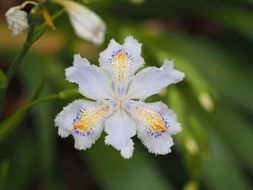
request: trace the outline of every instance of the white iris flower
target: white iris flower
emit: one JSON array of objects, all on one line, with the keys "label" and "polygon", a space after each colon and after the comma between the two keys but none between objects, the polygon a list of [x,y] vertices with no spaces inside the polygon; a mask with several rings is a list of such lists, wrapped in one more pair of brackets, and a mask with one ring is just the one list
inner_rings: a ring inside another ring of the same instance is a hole
[{"label": "white iris flower", "polygon": [[170,152],[173,141],[171,136],[181,131],[180,125],[177,121],[175,113],[171,110],[162,102],[146,103],[143,101],[148,97],[158,93],[164,88],[171,84],[181,81],[184,77],[183,73],[174,69],[171,61],[166,60],[161,68],[153,67],[149,67],[142,70],[135,74],[138,69],[143,66],[144,61],[141,55],[141,45],[133,37],[129,36],[125,40],[123,45],[118,44],[116,41],[112,39],[107,49],[100,53],[99,63],[100,67],[90,64],[88,60],[77,55],[74,56],[74,61],[73,66],[66,69],[66,77],[68,81],[78,84],[80,93],[93,101],[83,100],[82,99],[74,101],[64,108],[56,117],[55,124],[58,128],[58,134],[62,137],[68,137],[71,133],[75,141],[75,148],[83,150],[91,147],[94,142],[98,139],[104,129],[107,134],[105,138],[105,143],[112,146],[118,150],[125,159],[129,158],[133,155],[134,144],[131,138],[137,134],[138,137],[151,153],[160,154],[166,154]]}]

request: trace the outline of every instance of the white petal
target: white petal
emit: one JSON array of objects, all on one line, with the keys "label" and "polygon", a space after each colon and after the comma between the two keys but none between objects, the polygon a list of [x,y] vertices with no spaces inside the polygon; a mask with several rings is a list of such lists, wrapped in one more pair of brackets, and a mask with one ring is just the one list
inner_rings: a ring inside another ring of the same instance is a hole
[{"label": "white petal", "polygon": [[66,10],[69,15],[70,20],[76,33],[79,37],[92,42],[96,44],[100,44],[103,43],[104,39],[105,29],[106,31],[106,26],[102,19],[92,11],[83,5],[69,0],[53,0],[53,2],[57,3],[63,6]]},{"label": "white petal", "polygon": [[119,110],[105,121],[105,132],[108,134],[105,139],[105,143],[108,144],[112,145],[116,149],[121,151],[121,155],[125,158],[129,158],[132,156],[133,150],[133,143],[131,139],[136,133],[136,124],[134,121],[125,111]]},{"label": "white petal", "polygon": [[98,103],[89,101],[81,100],[77,100],[67,106],[56,116],[55,121],[55,126],[58,127],[58,134],[62,137],[66,137],[71,134],[73,135],[75,142],[75,148],[84,150],[91,147],[91,145],[98,139],[101,134],[103,130],[103,123],[105,119],[111,112],[110,107],[106,104]]},{"label": "white petal", "polygon": [[12,30],[13,35],[18,35],[23,32],[23,31],[29,27],[27,16],[27,13],[25,11],[19,10],[23,7],[21,6],[16,6],[11,8],[5,13],[5,14],[8,25],[8,28]]},{"label": "white petal", "polygon": [[137,102],[131,101],[128,105],[127,109],[131,114],[138,121],[137,134],[138,138],[140,138],[145,146],[146,146],[151,153],[160,154],[166,154],[172,151],[170,148],[173,144],[173,140],[172,140],[171,136],[181,131],[180,125],[177,121],[176,115],[173,111],[168,109],[166,105],[160,102],[152,103],[147,104],[142,102]]},{"label": "white petal", "polygon": [[167,60],[165,60],[164,64],[161,68],[151,67],[144,69],[136,74],[136,75],[131,82],[129,86],[129,90],[127,94],[127,96],[131,99],[144,99],[154,94],[159,93],[161,89],[173,83],[176,83],[184,79],[184,74],[181,72],[177,70],[173,69],[173,62],[171,62]]},{"label": "white petal", "polygon": [[113,95],[112,85],[110,84],[110,80],[107,75],[103,71],[103,70],[98,67],[94,65],[90,65],[89,61],[86,59],[80,57],[80,55],[75,55],[74,57],[74,61],[73,66],[66,69],[66,77],[68,81],[76,83],[79,85],[79,89],[80,93],[87,97],[95,100],[106,99],[111,98]]},{"label": "white petal", "polygon": [[130,140],[128,144],[126,145],[128,146],[122,147],[120,152],[122,157],[126,159],[128,159],[132,157],[134,148],[134,144],[132,140]]},{"label": "white petal", "polygon": [[100,54],[99,60],[100,66],[106,70],[112,78],[115,83],[118,84],[123,84],[127,82],[128,82],[130,76],[132,76],[136,71],[139,68],[144,64],[144,60],[141,56],[141,44],[136,41],[133,37],[129,36],[125,40],[123,45],[118,44],[114,39],[111,40],[107,48],[102,52]]},{"label": "white petal", "polygon": [[68,136],[72,133],[70,131],[63,128],[60,128],[59,126],[58,130],[58,134],[63,138],[69,137]]}]

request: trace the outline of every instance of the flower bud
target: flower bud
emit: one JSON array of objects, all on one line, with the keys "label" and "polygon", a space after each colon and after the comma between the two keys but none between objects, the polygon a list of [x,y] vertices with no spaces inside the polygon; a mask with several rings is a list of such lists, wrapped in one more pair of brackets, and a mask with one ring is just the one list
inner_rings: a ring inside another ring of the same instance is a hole
[{"label": "flower bud", "polygon": [[21,6],[16,6],[11,8],[5,13],[5,14],[8,25],[8,27],[12,32],[12,34],[16,36],[23,32],[23,31],[29,27],[27,16],[27,13],[25,11],[19,10],[23,7]]},{"label": "flower bud", "polygon": [[23,32],[23,31],[29,27],[28,21],[27,14],[26,12],[21,10],[22,9],[27,5],[30,4],[34,6],[37,6],[37,3],[33,1],[25,1],[25,2],[18,6],[11,7],[5,14],[8,25],[8,28],[12,30],[13,35],[18,35]]},{"label": "flower bud", "polygon": [[80,4],[72,1],[66,0],[54,0],[52,1],[64,7],[68,14],[72,25],[76,33],[79,37],[88,41],[90,41],[95,44],[99,44],[103,43],[104,39],[104,36],[106,28],[105,24],[101,18],[92,11],[83,5]]}]

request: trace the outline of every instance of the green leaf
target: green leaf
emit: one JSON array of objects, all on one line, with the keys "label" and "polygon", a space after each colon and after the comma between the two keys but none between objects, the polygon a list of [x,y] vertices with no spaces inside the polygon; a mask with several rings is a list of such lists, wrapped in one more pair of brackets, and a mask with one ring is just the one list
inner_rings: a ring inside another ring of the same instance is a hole
[{"label": "green leaf", "polygon": [[211,189],[220,190],[225,190],[229,189],[238,190],[251,190],[250,186],[249,181],[247,181],[246,177],[239,168],[239,164],[235,159],[234,161],[233,157],[229,151],[228,151],[226,146],[224,146],[223,142],[215,136],[213,134],[212,139],[212,155],[210,159],[206,161],[205,166],[204,164],[203,180],[207,186]]},{"label": "green leaf", "polygon": [[34,106],[38,104],[56,99],[60,98],[58,94],[54,94],[34,101],[32,101],[26,105],[21,108],[13,114],[8,118],[4,120],[4,121],[0,123],[0,141],[2,141],[11,131],[15,129],[17,123],[18,125],[23,119],[24,114],[28,111]]},{"label": "green leaf", "polygon": [[43,188],[46,189],[50,189],[52,185],[55,171],[54,172],[55,166],[54,168],[55,154],[55,139],[54,139],[56,132],[54,125],[54,119],[55,115],[53,109],[53,105],[50,101],[50,103],[46,103],[38,106],[34,108],[34,112],[36,113],[35,121],[36,131],[36,140],[38,148],[40,151],[38,153],[40,166],[39,168],[41,172],[41,181],[43,181]]},{"label": "green leaf", "polygon": [[205,132],[199,128],[199,123],[195,121],[194,122],[189,122],[189,115],[193,115],[188,113],[188,109],[185,109],[186,105],[182,96],[175,87],[170,89],[168,99],[169,104],[172,109],[176,112],[178,119],[182,126],[182,131],[176,135],[175,140],[176,138],[176,143],[180,148],[180,152],[182,156],[182,160],[183,160],[188,172],[192,179],[197,180],[200,176],[203,163],[202,162],[206,155],[209,150]]},{"label": "green leaf", "polygon": [[45,75],[39,84],[31,97],[31,100],[29,101],[33,101],[37,99],[38,99],[42,92],[48,79],[48,75]]},{"label": "green leaf", "polygon": [[[45,100],[42,105],[37,105],[33,110],[34,116],[33,114],[34,123],[33,128],[36,132],[35,133],[35,141],[37,145],[38,150],[38,160],[39,166],[38,168],[40,172],[41,188],[44,189],[49,189],[53,188],[52,185],[54,172],[55,150],[54,137],[55,133],[54,122],[54,107],[52,102],[48,103]],[[20,71],[22,82],[26,88],[29,93],[31,93],[33,88],[37,87],[37,82],[46,72],[48,75],[48,80],[47,84],[43,90],[43,94],[50,94],[55,88],[51,78],[51,71],[47,68],[48,64],[57,64],[52,59],[49,63],[49,58],[45,56],[38,55],[31,53],[25,59],[26,63],[21,67]],[[54,100],[59,98],[60,92],[52,95],[46,96],[36,100],[38,101],[51,96],[53,99],[48,100]],[[34,61],[35,59],[38,60],[35,66]],[[33,80],[29,80],[32,76]]]},{"label": "green leaf", "polygon": [[161,46],[171,51],[176,52],[187,59],[191,62],[194,63],[194,67],[199,70],[206,79],[214,92],[218,92],[223,95],[236,101],[247,109],[253,112],[253,103],[251,94],[253,93],[253,86],[251,85],[252,77],[251,71],[252,71],[250,64],[245,64],[242,66],[242,61],[239,56],[237,57],[234,53],[224,47],[220,47],[216,44],[202,38],[190,38],[184,35],[168,34],[163,40],[163,44],[165,44]]},{"label": "green leaf", "polygon": [[214,103],[213,96],[215,93],[214,89],[209,85],[206,79],[202,75],[199,71],[199,70],[195,68],[194,64],[189,60],[187,60],[187,58],[172,51],[168,52],[158,47],[155,47],[155,45],[150,45],[150,52],[153,52],[156,56],[157,60],[159,63],[163,63],[165,59],[172,58],[175,63],[174,67],[184,73],[185,75],[184,81],[188,81],[188,83],[191,87],[194,94],[198,100],[201,106],[208,111],[213,111],[214,107]]},{"label": "green leaf", "polygon": [[0,124],[0,141],[7,137],[6,136],[10,134],[10,132],[14,130],[24,119],[29,110],[34,106],[34,100],[36,100],[38,98],[42,91],[45,85],[47,78],[45,76],[38,86],[33,95],[30,101],[24,106],[20,109],[14,113],[8,118],[2,122]]},{"label": "green leaf", "polygon": [[0,189],[6,189],[6,181],[8,177],[9,163],[10,165],[9,160],[5,159],[3,160],[2,161],[0,165]]},{"label": "green leaf", "polygon": [[6,180],[6,189],[11,190],[29,189],[31,181],[34,180],[35,174],[36,169],[38,164],[37,160],[38,160],[37,154],[38,150],[36,146],[35,147],[35,142],[32,134],[30,133],[22,133],[22,135],[18,136],[21,138],[15,139],[16,143],[9,146],[10,149],[11,147],[12,152],[10,156],[9,162],[9,166],[8,177]]},{"label": "green leaf", "polygon": [[111,147],[105,145],[101,137],[100,140],[93,146],[91,150],[87,150],[83,157],[88,160],[89,166],[91,171],[97,178],[98,182],[102,184],[103,189],[114,190],[130,190],[138,190],[142,189],[149,190],[168,190],[172,189],[168,179],[165,178],[156,166],[154,162],[149,158],[149,153],[147,152],[145,153],[141,150],[145,148],[142,145],[140,148],[135,146],[134,154],[132,158],[128,160],[123,159],[118,151]]},{"label": "green leaf", "polygon": [[252,26],[253,15],[252,11],[245,8],[240,7],[236,6],[226,6],[224,7],[222,6],[218,8],[217,7],[210,13],[212,18],[213,18],[218,22],[220,22],[229,27],[240,33],[241,35],[246,37],[253,42],[253,24]]},{"label": "green leaf", "polygon": [[219,134],[227,143],[231,148],[238,156],[240,159],[244,160],[244,164],[252,171],[253,171],[253,154],[252,147],[249,145],[253,144],[253,133],[252,126],[240,116],[240,114],[229,109],[224,108],[220,107],[215,113],[214,118],[214,125]]},{"label": "green leaf", "polygon": [[4,70],[0,69],[0,88],[5,88],[6,87],[8,83],[8,79],[6,75],[3,71]]}]

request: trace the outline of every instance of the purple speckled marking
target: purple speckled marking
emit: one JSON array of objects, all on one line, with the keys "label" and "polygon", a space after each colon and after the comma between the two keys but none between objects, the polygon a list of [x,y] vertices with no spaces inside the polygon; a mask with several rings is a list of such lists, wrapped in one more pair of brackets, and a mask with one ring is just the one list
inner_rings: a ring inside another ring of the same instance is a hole
[{"label": "purple speckled marking", "polygon": [[86,134],[82,132],[75,128],[74,129],[73,127],[72,132],[80,136],[86,136]]},{"label": "purple speckled marking", "polygon": [[116,55],[117,56],[120,52],[124,51],[124,52],[128,58],[129,59],[129,63],[132,63],[133,61],[133,56],[132,58],[131,54],[130,54],[126,51],[128,50],[120,49],[116,51],[113,51],[111,57],[110,59],[109,57],[109,61],[112,62]]},{"label": "purple speckled marking", "polygon": [[162,136],[162,134],[166,133],[164,132],[152,132],[152,131],[148,129],[146,130],[147,134],[148,134],[153,137],[156,138],[158,138]]},{"label": "purple speckled marking", "polygon": [[[155,138],[159,138],[160,137],[165,133],[166,133],[166,131],[156,132],[154,132],[147,128],[146,131],[148,134]],[[153,110],[154,111],[161,116],[164,122],[166,128],[169,128],[170,126],[168,120],[165,118],[163,116],[161,111],[157,111]]]},{"label": "purple speckled marking", "polygon": [[[80,109],[76,114],[75,118],[74,118],[72,123],[73,127],[77,122],[79,122],[80,119],[82,114],[83,113],[89,109],[90,108],[82,108],[84,109]],[[92,131],[93,129],[88,130],[90,131],[84,132],[83,132],[75,128],[74,127],[71,131],[76,134],[80,136],[88,136],[92,134]]]},{"label": "purple speckled marking", "polygon": [[75,118],[74,118],[72,123],[73,125],[79,121],[80,120],[81,112],[80,114],[81,110],[80,109],[78,113],[77,111]]},{"label": "purple speckled marking", "polygon": [[73,127],[72,132],[80,136],[85,137],[86,136],[87,137],[91,135],[92,134],[92,130],[85,132],[79,131],[78,129],[74,128]]}]

